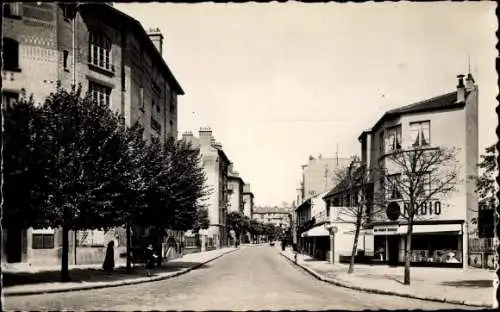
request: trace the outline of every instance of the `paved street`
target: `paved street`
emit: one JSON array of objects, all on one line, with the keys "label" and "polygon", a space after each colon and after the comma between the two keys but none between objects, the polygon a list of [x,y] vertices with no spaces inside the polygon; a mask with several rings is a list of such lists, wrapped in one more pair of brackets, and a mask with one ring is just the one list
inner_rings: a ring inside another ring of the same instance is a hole
[{"label": "paved street", "polygon": [[278,248],[263,245],[244,247],[240,250],[227,255],[196,270],[181,276],[157,282],[95,290],[4,298],[4,310],[11,310],[208,310],[223,309],[227,310],[290,309],[350,309],[354,310],[369,309],[441,309],[446,308],[471,309],[466,307],[404,298],[371,294],[338,287],[317,280],[280,256]]}]

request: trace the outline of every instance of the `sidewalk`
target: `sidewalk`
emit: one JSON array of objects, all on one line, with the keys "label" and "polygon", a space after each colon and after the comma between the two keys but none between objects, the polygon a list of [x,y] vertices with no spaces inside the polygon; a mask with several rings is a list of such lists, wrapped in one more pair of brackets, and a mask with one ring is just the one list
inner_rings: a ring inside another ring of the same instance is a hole
[{"label": "sidewalk", "polygon": [[102,271],[102,265],[70,266],[70,273],[71,281],[65,283],[59,282],[60,276],[60,268],[53,267],[43,268],[32,268],[28,270],[21,271],[21,267],[11,268],[2,269],[3,279],[3,292],[4,296],[14,296],[61,292],[111,287],[136,284],[146,282],[163,280],[186,273],[220,257],[238,249],[233,247],[229,247],[205,252],[193,253],[184,256],[164,263],[161,268],[155,268],[153,276],[147,278],[144,266],[135,266],[133,274],[126,274],[123,264],[116,268],[112,274],[107,275]]},{"label": "sidewalk", "polygon": [[[319,279],[340,286],[375,293],[457,304],[490,308],[499,306],[495,297],[496,287],[493,283],[498,284],[495,272],[473,268],[464,269],[417,267],[411,268],[411,286],[403,285],[404,267],[393,267],[378,265],[370,265],[356,264],[352,274],[348,274],[348,264],[331,264],[325,261],[316,260],[306,255],[298,254],[297,265],[301,267]],[[280,253],[287,259],[294,263],[294,253],[290,248]]]}]

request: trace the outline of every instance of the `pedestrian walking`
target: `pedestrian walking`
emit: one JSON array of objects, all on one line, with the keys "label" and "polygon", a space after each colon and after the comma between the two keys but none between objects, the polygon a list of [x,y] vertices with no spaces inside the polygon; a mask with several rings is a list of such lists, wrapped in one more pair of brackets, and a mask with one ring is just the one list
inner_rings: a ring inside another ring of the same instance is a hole
[{"label": "pedestrian walking", "polygon": [[152,244],[149,244],[147,248],[146,249],[146,259],[147,263],[146,264],[147,272],[147,276],[151,276],[152,270],[153,270],[155,266],[155,262],[158,256],[154,253]]},{"label": "pedestrian walking", "polygon": [[103,265],[103,268],[107,275],[108,275],[113,271],[115,263],[114,260],[114,241],[110,241],[108,244],[106,251],[105,257]]}]

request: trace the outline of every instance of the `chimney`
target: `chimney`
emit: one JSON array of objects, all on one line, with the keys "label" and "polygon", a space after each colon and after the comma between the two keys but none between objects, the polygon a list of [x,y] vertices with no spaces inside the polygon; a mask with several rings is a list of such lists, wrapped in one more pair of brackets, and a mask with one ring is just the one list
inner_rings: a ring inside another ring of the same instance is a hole
[{"label": "chimney", "polygon": [[153,43],[158,51],[159,51],[160,55],[162,55],[163,36],[159,29],[160,28],[151,28],[153,29],[149,29],[147,33],[150,39]]},{"label": "chimney", "polygon": [[199,131],[199,135],[200,145],[203,146],[209,146],[211,145],[212,137],[212,132],[211,128],[207,127],[201,127]]},{"label": "chimney", "polygon": [[193,133],[191,131],[187,131],[182,134],[182,139],[187,142],[191,142],[193,137]]},{"label": "chimney", "polygon": [[465,76],[461,74],[457,76],[458,80],[457,91],[457,104],[466,102],[465,101],[465,87],[463,79]]},{"label": "chimney", "polygon": [[216,142],[214,139],[213,143],[214,141],[213,145],[216,149],[221,150],[222,150],[222,144],[220,142]]},{"label": "chimney", "polygon": [[471,73],[468,73],[466,80],[466,90],[468,91],[472,91],[474,89],[474,85],[475,81]]}]

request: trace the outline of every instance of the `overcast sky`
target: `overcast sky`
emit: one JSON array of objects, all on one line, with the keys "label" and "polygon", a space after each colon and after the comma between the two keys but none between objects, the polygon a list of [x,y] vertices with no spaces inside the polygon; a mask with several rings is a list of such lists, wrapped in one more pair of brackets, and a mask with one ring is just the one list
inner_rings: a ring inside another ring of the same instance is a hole
[{"label": "overcast sky", "polygon": [[165,36],[163,56],[187,94],[179,98],[179,133],[188,130],[196,133],[201,126],[212,127],[216,140],[221,142],[225,151],[244,180],[251,185],[257,205],[278,205],[283,201],[292,202],[301,176],[301,165],[306,163],[309,155],[328,157],[335,155],[337,143],[340,156],[345,157],[361,153],[357,137],[364,129],[372,126],[386,110],[456,90],[457,74],[468,72],[468,53],[471,60],[471,70],[479,87],[479,152],[495,142],[497,78],[495,69],[497,21],[494,2],[442,3],[391,3],[342,4],[338,3],[318,4],[286,3],[254,4],[176,4],[154,3],[114,4],[117,8],[137,19],[145,28],[158,27]]}]

